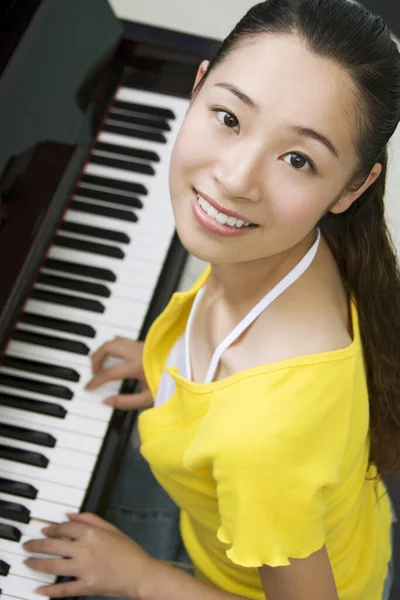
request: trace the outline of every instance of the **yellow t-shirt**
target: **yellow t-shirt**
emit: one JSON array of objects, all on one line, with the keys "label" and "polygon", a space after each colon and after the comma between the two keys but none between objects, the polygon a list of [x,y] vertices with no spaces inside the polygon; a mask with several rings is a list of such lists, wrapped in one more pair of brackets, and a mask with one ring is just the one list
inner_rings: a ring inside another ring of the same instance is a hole
[{"label": "yellow t-shirt", "polygon": [[[138,419],[143,453],[157,479],[181,509],[181,533],[186,548],[195,565],[209,581],[224,590],[255,600],[265,599],[257,568],[264,564],[272,566],[287,565],[290,558],[305,558],[326,544],[340,600],[381,600],[390,556],[391,510],[384,483],[367,480],[377,473],[373,466],[368,472],[369,436],[369,406],[357,312],[352,302],[354,341],[345,349],[293,358],[244,370],[222,380],[206,384],[188,381],[174,368],[167,368],[176,383],[176,391],[166,403],[143,412]],[[170,350],[184,330],[196,292],[204,283],[210,271],[209,266],[188,292],[174,294],[168,306],[150,328],[144,347],[144,370],[154,398]]]}]

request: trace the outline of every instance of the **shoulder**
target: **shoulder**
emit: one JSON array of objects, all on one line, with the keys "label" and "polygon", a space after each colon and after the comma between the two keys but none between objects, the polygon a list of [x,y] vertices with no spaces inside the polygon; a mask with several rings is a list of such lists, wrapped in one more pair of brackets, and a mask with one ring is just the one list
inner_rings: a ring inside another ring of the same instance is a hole
[{"label": "shoulder", "polygon": [[286,297],[284,302],[269,307],[245,333],[240,343],[227,349],[222,359],[225,365],[227,374],[232,374],[245,369],[263,365],[271,365],[292,359],[318,356],[321,362],[330,357],[330,353],[350,347],[353,341],[353,329],[351,303],[346,301],[341,306],[322,298],[303,297],[294,295]]}]

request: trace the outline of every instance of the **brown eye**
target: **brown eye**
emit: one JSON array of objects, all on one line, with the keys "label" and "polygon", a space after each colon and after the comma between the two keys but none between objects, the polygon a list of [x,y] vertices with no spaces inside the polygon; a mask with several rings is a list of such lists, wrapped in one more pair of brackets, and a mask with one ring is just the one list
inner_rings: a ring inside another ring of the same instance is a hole
[{"label": "brown eye", "polygon": [[213,109],[213,110],[217,115],[218,120],[224,125],[229,128],[232,129],[239,127],[239,122],[237,118],[231,113],[226,110],[222,109]]},{"label": "brown eye", "polygon": [[296,168],[300,169],[304,167],[307,163],[307,160],[302,156],[297,154],[293,154],[291,160],[291,165]]},{"label": "brown eye", "polygon": [[305,156],[296,152],[291,152],[284,156],[289,157],[289,161],[286,162],[288,164],[298,171],[309,171],[316,172],[314,164]]},{"label": "brown eye", "polygon": [[228,127],[233,128],[237,126],[238,125],[238,121],[237,120],[234,116],[229,113],[226,113],[224,117],[224,124]]}]

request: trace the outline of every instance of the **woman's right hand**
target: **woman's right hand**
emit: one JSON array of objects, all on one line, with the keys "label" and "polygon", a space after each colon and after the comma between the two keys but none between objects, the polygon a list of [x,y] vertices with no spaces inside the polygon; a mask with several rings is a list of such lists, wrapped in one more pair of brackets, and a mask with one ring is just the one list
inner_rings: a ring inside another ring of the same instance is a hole
[{"label": "woman's right hand", "polygon": [[[147,384],[143,368],[142,360],[143,350],[143,342],[135,341],[127,338],[117,337],[112,340],[103,344],[91,357],[92,363],[93,378],[88,383],[85,389],[91,391],[110,381],[128,379],[137,379],[140,384],[140,392],[132,394],[119,394],[106,399],[104,403],[120,410],[132,410],[150,408],[153,404],[153,399]],[[106,358],[115,358],[122,359],[123,362],[109,366],[104,365]]]}]

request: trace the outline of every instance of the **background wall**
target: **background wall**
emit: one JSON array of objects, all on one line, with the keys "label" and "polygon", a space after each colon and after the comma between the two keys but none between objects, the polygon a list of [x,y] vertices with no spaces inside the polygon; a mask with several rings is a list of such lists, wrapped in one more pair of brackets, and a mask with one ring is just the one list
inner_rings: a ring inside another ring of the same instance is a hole
[{"label": "background wall", "polygon": [[[235,24],[252,5],[256,3],[256,0],[148,0],[144,2],[140,0],[109,0],[117,16],[122,19],[131,20],[203,36],[221,39],[226,36]],[[399,252],[400,248],[400,126],[391,142],[391,160],[387,194],[386,199],[387,217]],[[384,8],[385,2],[389,2],[393,0],[379,0],[379,7]],[[391,11],[381,15],[388,17],[393,16],[393,7]],[[400,21],[400,6],[397,20]]]}]

